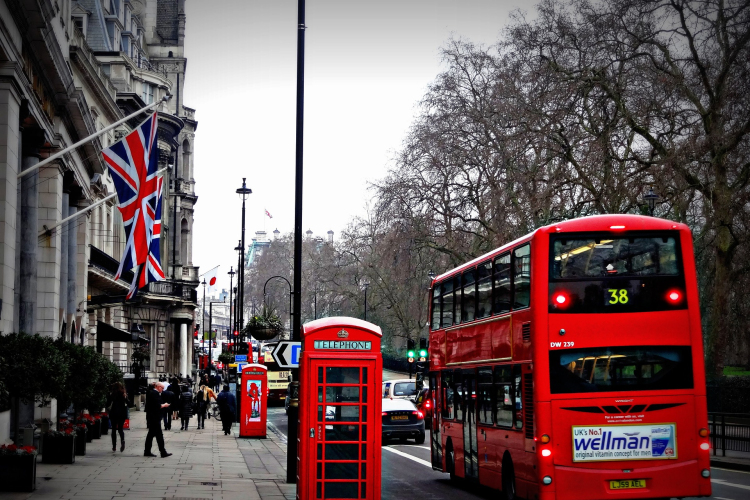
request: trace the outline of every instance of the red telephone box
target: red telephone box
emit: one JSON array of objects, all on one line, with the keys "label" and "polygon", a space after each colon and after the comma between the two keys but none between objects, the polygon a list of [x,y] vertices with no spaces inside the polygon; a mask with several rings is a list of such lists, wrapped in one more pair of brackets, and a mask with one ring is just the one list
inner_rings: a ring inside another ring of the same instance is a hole
[{"label": "red telephone box", "polygon": [[382,333],[378,326],[358,319],[343,317],[334,317],[313,321],[302,326],[301,336],[303,348],[300,364],[299,438],[297,475],[297,499],[381,499],[381,410],[382,358],[380,348]]},{"label": "red telephone box", "polygon": [[266,437],[267,408],[265,403],[267,398],[267,369],[264,365],[256,364],[243,365],[241,376],[240,432],[240,437]]}]

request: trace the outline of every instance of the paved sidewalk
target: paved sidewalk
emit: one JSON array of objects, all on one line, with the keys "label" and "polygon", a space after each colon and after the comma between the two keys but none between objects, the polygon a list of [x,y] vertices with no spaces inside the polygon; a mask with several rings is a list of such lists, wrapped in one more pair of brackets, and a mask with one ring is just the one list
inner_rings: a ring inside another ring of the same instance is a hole
[{"label": "paved sidewalk", "polygon": [[[295,498],[296,484],[286,484],[286,444],[274,433],[269,430],[267,439],[249,439],[237,437],[238,424],[234,423],[232,436],[224,436],[220,423],[214,419],[206,420],[205,430],[197,430],[197,418],[191,418],[191,430],[179,431],[180,420],[172,421],[172,431],[164,431],[166,450],[174,454],[167,458],[145,458],[143,454],[146,432],[145,413],[131,411],[131,430],[124,431],[126,447],[123,453],[111,451],[111,436],[106,435],[87,444],[86,456],[77,456],[74,465],[50,465],[41,463],[41,456],[37,468],[37,491],[30,493],[0,493],[0,499],[17,500],[29,498],[35,500],[58,499],[155,499],[178,498],[229,500],[290,500]],[[155,441],[152,450],[159,455]]]}]

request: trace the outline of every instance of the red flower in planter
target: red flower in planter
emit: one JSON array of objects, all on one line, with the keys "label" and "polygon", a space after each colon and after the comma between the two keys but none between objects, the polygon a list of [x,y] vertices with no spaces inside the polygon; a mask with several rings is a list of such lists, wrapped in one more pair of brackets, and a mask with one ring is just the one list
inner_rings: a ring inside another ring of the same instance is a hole
[{"label": "red flower in planter", "polygon": [[64,432],[69,435],[72,435],[73,431],[74,430],[70,427],[66,427],[68,428],[65,428],[63,432]]}]

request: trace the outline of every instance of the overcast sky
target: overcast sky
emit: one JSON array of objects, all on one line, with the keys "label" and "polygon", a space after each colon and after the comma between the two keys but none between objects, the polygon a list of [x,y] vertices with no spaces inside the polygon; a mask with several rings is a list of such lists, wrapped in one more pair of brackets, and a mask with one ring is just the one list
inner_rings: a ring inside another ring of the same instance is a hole
[{"label": "overcast sky", "polygon": [[[442,68],[439,51],[452,36],[488,46],[496,41],[514,8],[532,9],[532,3],[511,0],[310,0],[306,1],[304,142],[303,229],[323,237],[332,229],[337,237],[355,215],[363,215],[369,198],[368,184],[384,177],[402,143],[417,111],[415,106]],[[195,189],[198,199],[195,211],[193,262],[204,272],[219,264],[219,287],[229,288],[229,267],[237,264],[237,253],[233,250],[241,235],[241,201],[235,192],[245,176],[253,193],[247,201],[246,242],[250,242],[257,230],[288,232],[294,231],[297,19],[297,0],[187,0],[185,54],[188,60],[184,104],[195,109],[198,125],[195,142]]]}]

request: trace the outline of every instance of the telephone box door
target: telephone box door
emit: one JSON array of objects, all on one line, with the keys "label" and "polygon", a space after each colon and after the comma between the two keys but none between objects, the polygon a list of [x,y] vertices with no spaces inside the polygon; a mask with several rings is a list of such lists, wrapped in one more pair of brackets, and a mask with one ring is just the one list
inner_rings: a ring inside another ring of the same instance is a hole
[{"label": "telephone box door", "polygon": [[312,359],[306,376],[312,393],[308,400],[311,429],[305,429],[312,453],[316,460],[313,474],[308,483],[307,499],[374,499],[374,483],[366,480],[373,477],[372,465],[375,458],[374,443],[379,445],[381,436],[374,436],[373,432],[380,433],[380,426],[375,425],[377,417],[375,399],[381,395],[372,383],[376,367],[376,360],[350,360]]}]

